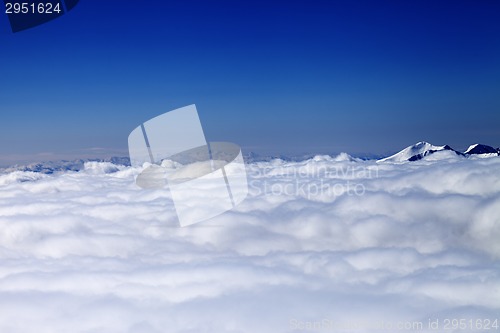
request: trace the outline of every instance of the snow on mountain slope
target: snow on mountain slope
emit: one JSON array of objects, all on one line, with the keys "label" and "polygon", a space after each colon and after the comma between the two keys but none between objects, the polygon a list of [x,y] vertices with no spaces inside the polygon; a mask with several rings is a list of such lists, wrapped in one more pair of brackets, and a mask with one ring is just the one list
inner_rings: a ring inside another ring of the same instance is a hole
[{"label": "snow on mountain slope", "polygon": [[481,157],[487,157],[496,156],[500,155],[500,152],[496,149],[490,146],[489,146],[482,144],[472,144],[464,153],[464,154],[471,155],[484,155]]},{"label": "snow on mountain slope", "polygon": [[298,327],[326,319],[342,325],[357,323],[356,332],[381,332],[369,325],[393,323],[392,332],[408,332],[396,329],[398,321],[425,322],[423,332],[437,332],[426,328],[429,319],[443,322],[443,318],[496,319],[500,309],[500,158],[439,160],[400,164],[355,160],[342,155],[335,157],[319,156],[301,161],[271,160],[247,164],[249,191],[247,199],[235,209],[193,227],[179,228],[169,190],[141,190],[133,182],[140,169],[99,162],[85,164],[80,171],[64,171],[47,174],[19,170],[0,175],[0,332],[16,333],[91,332],[123,333],[196,332],[234,333],[239,332],[303,332]]},{"label": "snow on mountain slope", "polygon": [[457,152],[447,145],[441,146],[435,146],[427,142],[422,141],[408,147],[397,153],[393,155],[379,160],[379,162],[394,162],[398,163],[402,162],[419,160],[427,156],[437,152],[444,151],[449,151],[453,154],[444,153],[446,154],[438,154],[444,157],[448,157],[452,156],[461,155],[461,153]]}]

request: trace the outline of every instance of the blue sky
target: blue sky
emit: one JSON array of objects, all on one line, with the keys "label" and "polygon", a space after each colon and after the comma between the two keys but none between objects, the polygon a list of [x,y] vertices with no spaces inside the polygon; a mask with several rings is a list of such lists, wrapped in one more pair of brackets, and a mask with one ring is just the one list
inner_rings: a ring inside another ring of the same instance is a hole
[{"label": "blue sky", "polygon": [[12,34],[6,15],[0,15],[0,109],[1,115],[0,152],[2,161],[42,160],[60,157],[99,154],[125,155],[128,133],[140,123],[166,111],[193,103],[197,105],[207,138],[211,141],[230,141],[240,144],[245,151],[276,154],[322,153],[387,154],[421,140],[461,149],[478,142],[500,147],[500,3],[496,1],[285,1],[266,2],[254,1],[181,1],[177,2],[155,1],[82,0],[73,10],[60,18],[32,29]]}]

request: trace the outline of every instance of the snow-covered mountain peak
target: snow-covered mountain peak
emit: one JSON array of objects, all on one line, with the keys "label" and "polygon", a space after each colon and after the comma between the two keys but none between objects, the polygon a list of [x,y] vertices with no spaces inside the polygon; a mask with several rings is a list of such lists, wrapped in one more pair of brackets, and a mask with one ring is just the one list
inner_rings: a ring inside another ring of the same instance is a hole
[{"label": "snow-covered mountain peak", "polygon": [[469,155],[474,154],[489,154],[498,155],[498,150],[490,146],[482,144],[474,144],[470,146],[469,147],[464,153]]},{"label": "snow-covered mountain peak", "polygon": [[379,160],[381,162],[400,162],[413,161],[418,160],[426,156],[439,151],[447,150],[454,151],[452,148],[447,145],[441,146],[436,146],[424,141],[421,141],[413,145],[409,146],[397,153],[393,155]]}]

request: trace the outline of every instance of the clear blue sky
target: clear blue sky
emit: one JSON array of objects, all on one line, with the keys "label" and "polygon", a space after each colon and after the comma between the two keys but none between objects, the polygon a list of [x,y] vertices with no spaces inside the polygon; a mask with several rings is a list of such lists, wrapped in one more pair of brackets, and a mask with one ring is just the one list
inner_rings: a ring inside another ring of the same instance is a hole
[{"label": "clear blue sky", "polygon": [[197,105],[207,138],[211,141],[231,141],[239,144],[247,151],[270,153],[333,153],[337,152],[387,154],[420,140],[464,149],[471,143],[479,142],[495,146],[500,146],[500,1],[488,1],[175,1],[82,0],[73,10],[60,18],[29,30],[12,34],[5,14],[0,14],[0,106],[2,130],[0,134],[0,160],[13,160],[28,156],[33,160],[66,155],[91,154],[95,151],[124,156],[129,132],[140,123],[166,111],[193,103]]}]

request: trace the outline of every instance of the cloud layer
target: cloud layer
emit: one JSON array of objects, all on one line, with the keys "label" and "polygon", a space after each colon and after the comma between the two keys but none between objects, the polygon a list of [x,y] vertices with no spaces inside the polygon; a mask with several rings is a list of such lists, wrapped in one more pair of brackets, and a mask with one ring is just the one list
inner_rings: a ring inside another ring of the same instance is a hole
[{"label": "cloud layer", "polygon": [[322,156],[299,162],[277,160],[248,164],[250,193],[248,198],[234,210],[202,223],[180,229],[168,190],[140,190],[133,181],[140,169],[90,161],[81,172],[63,172],[50,175],[17,171],[0,175],[0,332],[142,332],[263,332],[332,331],[332,325],[358,323],[357,332],[382,331],[376,324],[385,323],[397,331],[407,331],[403,324],[422,323],[426,332],[429,318],[444,323],[445,318],[500,319],[500,158],[425,160],[412,163],[396,164],[356,160],[344,154],[336,157]]}]

